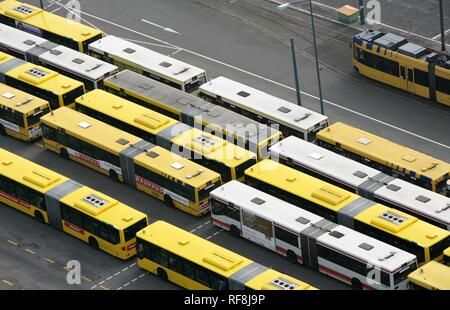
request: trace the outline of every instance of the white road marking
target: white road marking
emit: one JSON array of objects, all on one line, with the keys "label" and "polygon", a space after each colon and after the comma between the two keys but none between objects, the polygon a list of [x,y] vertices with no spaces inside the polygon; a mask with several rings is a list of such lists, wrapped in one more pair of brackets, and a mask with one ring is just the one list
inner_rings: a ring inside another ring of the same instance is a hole
[{"label": "white road marking", "polygon": [[63,7],[59,7],[51,11],[51,13],[55,13],[61,9]]},{"label": "white road marking", "polygon": [[145,19],[141,19],[142,22],[149,24],[162,29],[165,31],[177,34],[181,34],[180,33],[168,27],[165,27],[149,21]]},{"label": "white road marking", "polygon": [[[92,18],[128,31],[139,35],[176,48],[202,58],[222,65],[235,70],[260,79],[278,86],[294,91],[296,90],[291,87],[261,76],[239,68],[221,61],[201,54],[187,49],[182,48],[170,43],[138,31],[91,14],[83,10],[83,14]],[[399,131],[447,149],[450,149],[450,146],[436,141],[388,123],[362,113],[337,104],[328,100],[324,99],[324,103],[328,104],[354,114]],[[302,94],[318,101],[319,99],[317,96],[301,91]],[[271,0],[270,1],[279,3],[277,0]],[[76,9],[71,11],[77,11]]]},{"label": "white road marking", "polygon": [[[439,34],[433,37],[432,40],[437,40],[441,38],[441,34],[439,32]],[[446,35],[450,32],[450,28],[448,29],[444,32],[444,35]]]}]

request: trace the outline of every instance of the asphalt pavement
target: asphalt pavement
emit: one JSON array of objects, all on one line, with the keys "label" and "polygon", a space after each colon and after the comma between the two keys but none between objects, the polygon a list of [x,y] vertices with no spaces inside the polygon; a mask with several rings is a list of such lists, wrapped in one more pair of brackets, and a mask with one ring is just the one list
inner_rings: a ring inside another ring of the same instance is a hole
[{"label": "asphalt pavement", "polygon": [[[81,0],[81,8],[83,21],[112,34],[137,42],[158,51],[207,70],[210,78],[222,75],[264,90],[279,97],[295,102],[295,97],[289,41],[291,37],[295,39],[301,76],[302,99],[304,106],[319,112],[318,94],[309,16],[296,10],[277,11],[273,2],[262,0],[151,0],[122,1],[118,0]],[[450,162],[450,112],[447,108],[361,77],[353,71],[349,44],[356,29],[318,17],[317,22],[318,43],[326,113],[332,122],[342,121],[367,130]],[[2,207],[0,211],[0,289],[158,289],[179,289],[139,269],[133,260],[124,262],[92,249],[78,240],[35,221],[8,208]],[[37,144],[29,144],[0,136],[0,146],[96,189],[148,214],[150,221],[162,219],[226,247],[254,260],[299,278],[321,289],[348,289],[349,287],[331,278],[303,267],[292,265],[282,257],[247,241],[235,238],[213,226],[207,217],[196,218],[177,210],[170,209],[150,197],[71,161],[65,161]],[[394,6],[383,13],[382,22],[404,29],[408,29],[426,37],[436,36],[427,14],[417,12],[417,6],[406,7],[411,1],[396,0],[388,4]],[[65,280],[67,262],[74,259],[81,262],[83,278],[81,285],[69,286]],[[395,19],[395,8],[401,8],[408,16],[418,16],[408,24],[408,17]],[[336,8],[345,1],[321,0],[320,3]],[[317,13],[327,17],[331,9],[316,4]],[[67,12],[55,3],[47,8],[63,15]],[[168,26],[176,32],[163,31]],[[416,1],[421,3],[437,1]],[[26,1],[35,4],[39,1]]]}]

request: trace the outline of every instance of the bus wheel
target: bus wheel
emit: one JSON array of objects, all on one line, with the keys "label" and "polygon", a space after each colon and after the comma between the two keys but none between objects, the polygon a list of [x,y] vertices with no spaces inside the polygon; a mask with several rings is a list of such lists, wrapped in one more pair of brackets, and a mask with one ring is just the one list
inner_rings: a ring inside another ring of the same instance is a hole
[{"label": "bus wheel", "polygon": [[99,247],[98,243],[96,239],[92,237],[90,237],[88,241],[90,246],[94,249],[97,250],[99,249]]},{"label": "bus wheel", "polygon": [[363,288],[361,281],[355,278],[352,279],[352,285],[351,283],[353,290],[362,290]]},{"label": "bus wheel", "polygon": [[116,182],[120,181],[119,180],[117,173],[114,170],[110,169],[112,170],[109,170],[109,176],[112,181]]},{"label": "bus wheel", "polygon": [[298,263],[297,256],[292,250],[288,250],[287,253],[287,259],[292,263],[296,264]]},{"label": "bus wheel", "polygon": [[41,212],[37,211],[35,211],[35,219],[40,223],[45,223],[45,221],[44,217]]},{"label": "bus wheel", "polygon": [[165,281],[168,281],[168,277],[167,273],[164,269],[160,268],[157,269],[157,274],[159,278]]},{"label": "bus wheel", "polygon": [[171,208],[174,208],[175,206],[173,200],[169,195],[165,195],[164,197],[164,201],[167,206]]},{"label": "bus wheel", "polygon": [[64,159],[69,159],[69,155],[66,149],[61,148],[60,151],[60,156]]},{"label": "bus wheel", "polygon": [[232,236],[236,237],[240,237],[240,231],[235,225],[231,225],[230,228],[230,232]]},{"label": "bus wheel", "polygon": [[0,124],[0,135],[6,136],[4,135],[6,135],[6,131],[4,126]]}]

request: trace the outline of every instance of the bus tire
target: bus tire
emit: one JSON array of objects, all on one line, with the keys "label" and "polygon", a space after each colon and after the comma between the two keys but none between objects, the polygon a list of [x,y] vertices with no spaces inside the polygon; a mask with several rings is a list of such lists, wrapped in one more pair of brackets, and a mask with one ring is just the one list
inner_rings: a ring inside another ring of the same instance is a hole
[{"label": "bus tire", "polygon": [[231,225],[230,228],[230,234],[235,237],[240,237],[240,231],[235,225]]},{"label": "bus tire", "polygon": [[114,170],[110,169],[109,172],[109,176],[112,181],[117,182],[119,181],[118,175]]},{"label": "bus tire", "polygon": [[66,149],[62,148],[60,150],[60,154],[61,158],[65,159],[69,159],[69,155]]},{"label": "bus tire", "polygon": [[161,280],[168,281],[168,276],[166,271],[162,268],[157,268],[157,275]]},{"label": "bus tire", "polygon": [[351,284],[353,290],[363,290],[363,287],[361,281],[355,278],[353,278]]},{"label": "bus tire", "polygon": [[99,250],[99,246],[97,240],[93,237],[89,237],[89,238],[88,242],[91,247],[96,250]]},{"label": "bus tire", "polygon": [[0,124],[0,135],[5,136],[6,136],[6,130],[4,126]]},{"label": "bus tire", "polygon": [[298,262],[296,253],[291,250],[288,250],[287,253],[287,257],[288,261],[294,264],[297,264]]},{"label": "bus tire", "polygon": [[40,223],[45,223],[45,221],[44,217],[40,211],[35,211],[35,214],[34,215],[36,220]]},{"label": "bus tire", "polygon": [[175,206],[173,200],[170,196],[166,194],[164,197],[164,201],[167,206],[171,208],[174,208]]}]

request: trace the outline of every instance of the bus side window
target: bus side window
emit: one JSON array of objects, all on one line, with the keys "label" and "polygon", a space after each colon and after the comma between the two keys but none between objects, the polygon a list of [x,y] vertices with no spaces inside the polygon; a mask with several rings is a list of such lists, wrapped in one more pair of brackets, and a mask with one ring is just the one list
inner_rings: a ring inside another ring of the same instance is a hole
[{"label": "bus side window", "polygon": [[413,70],[412,69],[408,69],[408,81],[413,82],[414,82]]}]

